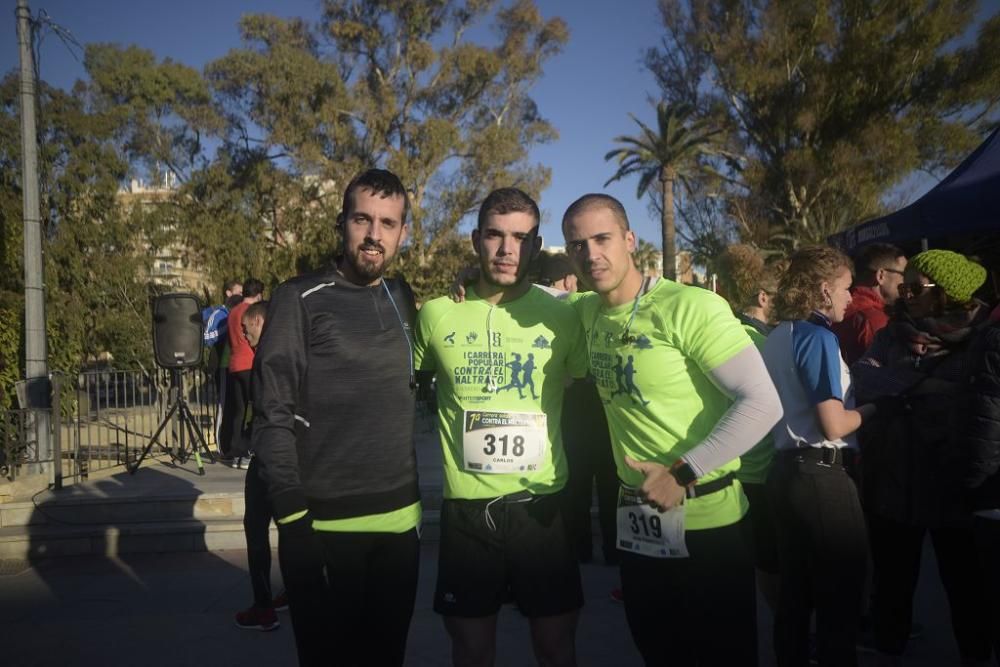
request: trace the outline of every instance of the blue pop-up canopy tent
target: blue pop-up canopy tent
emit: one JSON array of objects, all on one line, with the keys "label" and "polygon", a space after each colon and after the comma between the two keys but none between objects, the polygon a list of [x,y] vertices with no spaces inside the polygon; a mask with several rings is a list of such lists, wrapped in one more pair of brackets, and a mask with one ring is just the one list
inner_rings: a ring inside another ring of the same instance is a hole
[{"label": "blue pop-up canopy tent", "polygon": [[932,246],[941,245],[933,241],[949,239],[953,243],[956,238],[1000,233],[1000,128],[997,128],[978,148],[941,182],[919,199],[906,207],[883,217],[868,221],[829,237],[829,242],[851,254],[864,245],[875,242],[890,243],[906,247],[926,238]]}]

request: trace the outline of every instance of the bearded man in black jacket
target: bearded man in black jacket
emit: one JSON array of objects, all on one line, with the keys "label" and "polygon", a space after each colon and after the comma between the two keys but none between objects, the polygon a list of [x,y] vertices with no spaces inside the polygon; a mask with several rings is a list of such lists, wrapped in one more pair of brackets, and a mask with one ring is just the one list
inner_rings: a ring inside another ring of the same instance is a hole
[{"label": "bearded man in black jacket", "polygon": [[421,514],[413,440],[414,380],[411,329],[416,310],[413,294],[406,282],[382,278],[405,239],[408,196],[397,175],[373,168],[358,176],[347,186],[338,223],[343,241],[342,255],[329,270],[288,280],[274,292],[253,368],[254,406],[253,444],[279,527],[279,558],[301,665],[402,665],[417,584]]}]

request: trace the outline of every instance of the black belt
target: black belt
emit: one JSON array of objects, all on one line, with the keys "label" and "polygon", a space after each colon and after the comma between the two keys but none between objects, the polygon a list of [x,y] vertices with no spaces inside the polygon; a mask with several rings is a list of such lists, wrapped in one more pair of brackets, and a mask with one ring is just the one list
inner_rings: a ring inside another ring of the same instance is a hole
[{"label": "black belt", "polygon": [[779,450],[778,456],[801,463],[813,463],[824,466],[844,465],[848,459],[853,457],[854,450],[844,447],[840,448],[828,447],[803,447],[789,450]]},{"label": "black belt", "polygon": [[722,477],[711,481],[696,484],[692,487],[686,488],[686,494],[688,499],[699,497],[720,491],[732,485],[735,479],[734,473],[729,473]]},{"label": "black belt", "polygon": [[[727,473],[725,476],[708,482],[700,483],[686,489],[686,498],[691,499],[703,496],[723,490],[733,484],[735,477],[733,473]],[[620,485],[626,488],[632,488],[625,484],[619,480]],[[634,493],[639,494],[638,489]]]}]

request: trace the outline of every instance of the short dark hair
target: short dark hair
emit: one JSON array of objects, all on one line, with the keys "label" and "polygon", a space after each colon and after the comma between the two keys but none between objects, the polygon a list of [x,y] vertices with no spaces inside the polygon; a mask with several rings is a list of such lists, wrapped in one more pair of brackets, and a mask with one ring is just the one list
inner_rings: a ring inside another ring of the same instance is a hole
[{"label": "short dark hair", "polygon": [[244,298],[250,298],[263,294],[264,290],[264,284],[260,280],[251,277],[246,279],[243,283],[243,294]]},{"label": "short dark hair", "polygon": [[240,281],[236,279],[229,279],[224,281],[223,288],[223,293],[230,291],[237,285],[243,285]]},{"label": "short dark hair", "polygon": [[383,197],[394,197],[399,196],[403,198],[404,204],[402,224],[406,223],[410,204],[407,191],[398,176],[388,170],[371,168],[352,179],[347,186],[344,192],[341,211],[338,222],[344,221],[354,202],[354,192],[360,188],[364,188]]},{"label": "short dark hair", "polygon": [[628,231],[630,227],[626,211],[621,202],[614,197],[603,193],[589,193],[580,197],[569,206],[563,216],[562,228],[565,235],[566,224],[569,220],[586,211],[595,208],[603,208],[609,210],[613,215],[623,231]]},{"label": "short dark hair", "polygon": [[269,301],[263,300],[258,302],[254,303],[247,307],[242,316],[245,319],[266,319]]},{"label": "short dark hair", "polygon": [[517,188],[507,187],[494,190],[485,198],[479,210],[477,226],[481,230],[491,214],[503,215],[516,212],[529,213],[534,219],[537,226],[540,221],[540,211],[535,201],[525,192]]},{"label": "short dark hair", "polygon": [[897,246],[886,243],[873,243],[860,249],[854,256],[854,262],[858,282],[868,282],[873,280],[878,270],[887,268],[899,258],[905,256],[905,252]]}]

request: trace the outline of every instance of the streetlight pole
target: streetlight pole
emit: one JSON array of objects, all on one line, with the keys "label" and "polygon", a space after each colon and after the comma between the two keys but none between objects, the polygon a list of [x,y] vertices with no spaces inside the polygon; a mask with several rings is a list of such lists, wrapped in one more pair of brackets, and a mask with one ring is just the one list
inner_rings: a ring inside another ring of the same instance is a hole
[{"label": "streetlight pole", "polygon": [[[20,54],[20,92],[22,147],[22,178],[24,233],[25,346],[26,408],[46,408],[50,406],[48,374],[42,254],[42,240],[39,195],[37,136],[35,119],[36,89],[32,44],[31,14],[26,0],[17,0],[17,32]],[[36,411],[36,430],[40,461],[50,461],[51,445],[48,414],[43,411]]]}]

